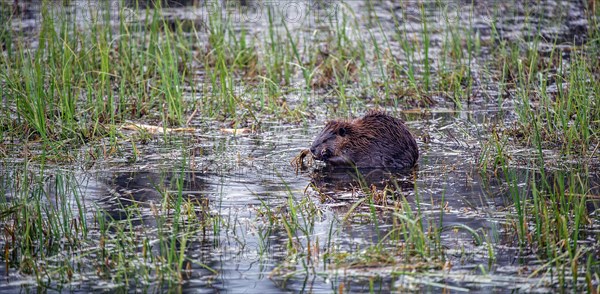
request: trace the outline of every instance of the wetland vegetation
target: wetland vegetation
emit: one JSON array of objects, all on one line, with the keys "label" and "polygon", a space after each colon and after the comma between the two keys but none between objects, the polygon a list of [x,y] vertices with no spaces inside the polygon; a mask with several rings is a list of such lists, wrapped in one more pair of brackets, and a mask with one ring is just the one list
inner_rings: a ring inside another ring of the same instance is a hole
[{"label": "wetland vegetation", "polygon": [[[160,2],[116,1],[0,1],[0,275],[0,292],[54,291],[226,291],[275,292],[477,291],[598,292],[600,288],[600,159],[600,3],[596,1],[445,1],[164,1]],[[329,170],[305,157],[306,168],[295,157],[308,147],[328,119],[360,117],[370,109],[380,109],[402,119],[417,139],[420,151],[418,167],[408,174],[377,170],[356,174]]]}]

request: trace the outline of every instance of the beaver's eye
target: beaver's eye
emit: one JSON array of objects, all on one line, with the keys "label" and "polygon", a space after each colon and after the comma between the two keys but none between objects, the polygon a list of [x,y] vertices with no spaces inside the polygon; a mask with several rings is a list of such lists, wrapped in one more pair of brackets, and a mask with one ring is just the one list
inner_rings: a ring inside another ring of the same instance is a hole
[{"label": "beaver's eye", "polygon": [[345,136],[347,132],[345,128],[339,128],[338,131],[338,135],[343,137],[344,136]]}]

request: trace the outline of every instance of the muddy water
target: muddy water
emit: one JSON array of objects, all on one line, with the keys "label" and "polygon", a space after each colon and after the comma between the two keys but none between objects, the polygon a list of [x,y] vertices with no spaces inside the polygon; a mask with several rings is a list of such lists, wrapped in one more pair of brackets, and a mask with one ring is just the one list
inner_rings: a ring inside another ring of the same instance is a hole
[{"label": "muddy water", "polygon": [[[133,164],[127,157],[99,163],[85,171],[75,171],[89,207],[99,207],[115,220],[120,220],[127,205],[139,204],[147,217],[137,220],[140,226],[153,226],[155,220],[150,207],[163,201],[161,191],[177,191],[173,179],[183,176],[183,195],[207,204],[206,211],[223,220],[221,229],[193,240],[186,251],[191,257],[216,270],[216,275],[194,264],[182,288],[191,291],[271,292],[308,290],[318,292],[336,291],[342,282],[348,290],[366,292],[372,279],[375,289],[390,288],[438,291],[441,284],[461,290],[502,291],[534,289],[544,291],[555,281],[547,278],[529,278],[521,273],[529,266],[540,266],[535,255],[512,248],[514,232],[510,231],[512,199],[502,179],[482,179],[476,168],[482,143],[489,134],[489,125],[493,120],[513,120],[508,112],[513,107],[509,101],[502,105],[496,102],[487,103],[486,97],[497,97],[495,83],[478,70],[477,62],[486,60],[486,56],[478,56],[473,63],[475,84],[478,90],[471,104],[457,111],[442,97],[434,97],[438,104],[429,112],[421,114],[403,114],[392,107],[387,109],[403,117],[418,139],[421,155],[416,176],[395,175],[391,178],[402,183],[399,193],[416,206],[417,202],[429,222],[437,222],[442,208],[444,225],[450,227],[454,224],[466,225],[488,237],[496,252],[495,259],[491,259],[485,246],[475,246],[471,235],[462,231],[447,230],[441,238],[453,271],[433,270],[417,275],[392,276],[386,269],[374,268],[343,272],[324,270],[309,275],[299,267],[284,270],[299,272],[284,279],[278,274],[287,256],[287,236],[285,231],[268,231],[260,216],[263,208],[282,209],[290,197],[299,202],[307,196],[319,207],[321,214],[315,221],[311,237],[320,239],[322,248],[331,232],[340,250],[354,251],[375,243],[392,228],[390,217],[382,213],[377,229],[371,223],[355,221],[343,224],[344,213],[363,195],[344,183],[339,188],[334,180],[321,177],[311,169],[297,173],[290,164],[291,159],[310,144],[328,116],[326,109],[317,109],[309,127],[276,122],[264,123],[257,133],[234,135],[222,132],[218,127],[198,126],[198,133],[179,138],[167,148],[156,140],[140,147],[140,158]],[[411,37],[420,40],[423,16],[430,22],[433,68],[439,67],[437,56],[445,30],[438,18],[452,17],[457,27],[472,25],[483,39],[491,38],[490,14],[502,15],[496,27],[503,39],[531,38],[522,28],[527,20],[541,26],[549,44],[565,41],[581,42],[586,39],[582,5],[568,1],[548,1],[538,7],[510,6],[492,1],[477,1],[472,8],[463,1],[450,2],[444,14],[434,3],[424,14],[413,2],[399,4],[384,1],[370,6],[358,0],[343,4],[334,1],[333,6],[320,11],[310,21],[307,31],[318,29],[319,17],[335,14],[346,5],[364,21],[364,29],[373,28],[368,19],[377,14],[383,29],[374,29],[373,33],[379,41],[396,27],[393,13]],[[250,1],[248,14],[239,14],[240,21],[259,19],[244,26],[255,34],[266,29],[264,11],[259,4]],[[2,283],[0,291],[20,292],[22,283],[28,284],[20,276],[11,274]],[[202,19],[202,7],[196,14],[185,8],[169,8],[164,11],[171,17]],[[339,189],[319,191],[329,196],[324,200],[312,185],[316,180]],[[514,167],[522,182],[526,181],[528,166]],[[99,290],[107,285],[73,287],[75,291]],[[294,20],[298,11],[287,4],[288,20]],[[392,43],[397,59],[404,60],[399,44]],[[291,30],[302,28],[302,21],[290,21]],[[590,239],[581,241],[594,243],[598,235],[591,228]],[[590,182],[600,183],[599,175],[591,174]],[[384,175],[373,180],[377,182],[390,178]],[[414,63],[421,64],[421,54]],[[7,274],[3,265],[0,274]],[[482,48],[483,53],[494,48]]]}]

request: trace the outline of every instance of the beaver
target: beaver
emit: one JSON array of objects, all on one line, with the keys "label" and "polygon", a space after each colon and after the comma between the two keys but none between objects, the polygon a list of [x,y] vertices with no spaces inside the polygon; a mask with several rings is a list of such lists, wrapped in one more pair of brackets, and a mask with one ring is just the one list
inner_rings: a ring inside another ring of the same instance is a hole
[{"label": "beaver", "polygon": [[364,117],[350,121],[342,120],[329,121],[314,141],[310,149],[314,159],[322,161],[332,166],[339,167],[376,168],[400,169],[413,167],[416,163],[419,156],[418,146],[413,136],[401,120],[393,117],[382,111],[369,110]]}]

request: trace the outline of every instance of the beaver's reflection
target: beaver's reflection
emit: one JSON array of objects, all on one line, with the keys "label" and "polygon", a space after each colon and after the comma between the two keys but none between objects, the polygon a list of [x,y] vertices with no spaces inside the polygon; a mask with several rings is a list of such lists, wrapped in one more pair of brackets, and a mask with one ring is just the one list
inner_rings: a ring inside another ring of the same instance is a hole
[{"label": "beaver's reflection", "polygon": [[416,178],[417,172],[416,168],[391,170],[377,168],[369,169],[361,168],[363,169],[343,168],[326,166],[315,169],[311,174],[311,186],[321,193],[334,193],[358,190],[356,189],[381,190],[387,189],[389,190],[403,193],[412,191],[414,188],[414,182]]}]

